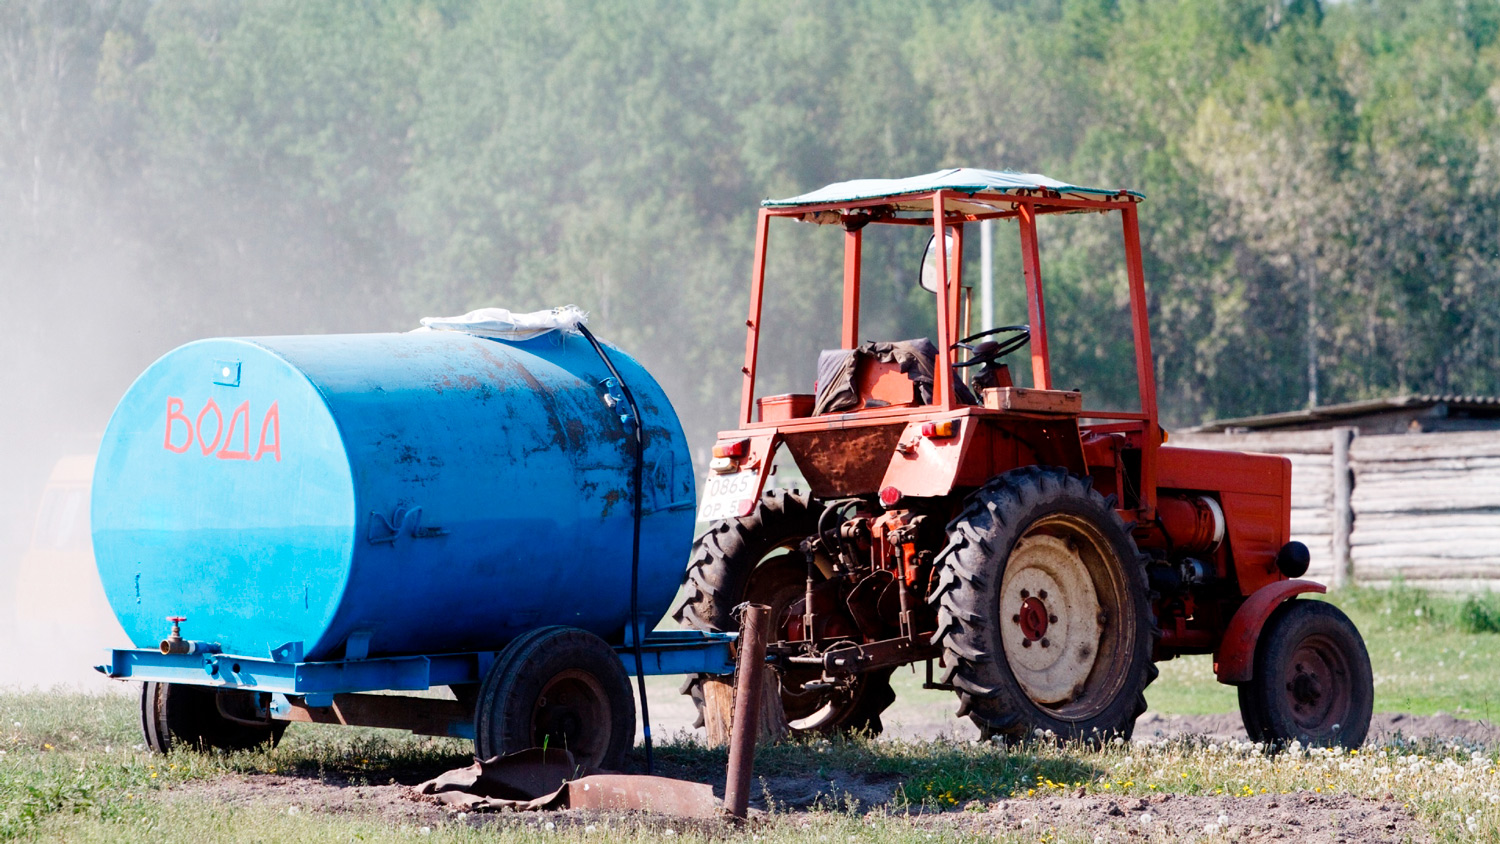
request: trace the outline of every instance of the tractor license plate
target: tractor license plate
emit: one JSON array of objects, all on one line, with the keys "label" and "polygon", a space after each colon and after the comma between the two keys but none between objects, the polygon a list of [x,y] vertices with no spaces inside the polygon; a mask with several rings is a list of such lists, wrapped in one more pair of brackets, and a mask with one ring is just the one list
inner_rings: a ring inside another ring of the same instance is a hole
[{"label": "tractor license plate", "polygon": [[716,521],[745,515],[744,502],[753,502],[758,490],[759,474],[758,470],[743,470],[730,474],[720,474],[711,471],[704,485],[703,494],[697,516],[697,521]]}]

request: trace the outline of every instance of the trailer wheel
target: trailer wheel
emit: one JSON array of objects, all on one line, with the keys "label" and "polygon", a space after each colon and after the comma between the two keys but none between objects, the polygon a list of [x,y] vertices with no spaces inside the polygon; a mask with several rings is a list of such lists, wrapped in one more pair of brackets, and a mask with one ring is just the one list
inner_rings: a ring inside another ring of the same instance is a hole
[{"label": "trailer wheel", "polygon": [[[823,510],[821,502],[779,489],[766,492],[756,510],[746,517],[717,522],[695,542],[688,571],[687,597],[673,616],[686,627],[714,632],[738,632],[734,609],[748,600],[771,607],[772,641],[780,637],[789,607],[805,595],[806,564],[795,554],[798,543],[817,532],[817,521]],[[864,732],[878,735],[883,729],[880,714],[896,700],[889,679],[895,669],[884,669],[857,675],[848,686],[820,692],[799,692],[801,678],[792,675],[780,676],[782,702],[793,735]],[[701,727],[705,702],[699,677],[690,677],[682,691],[692,697],[699,711]],[[806,679],[815,679],[820,672],[813,671]]]},{"label": "trailer wheel", "polygon": [[1113,736],[1129,737],[1139,714],[1145,709],[1144,689],[1158,674],[1151,656],[1159,634],[1151,610],[1143,557],[1111,503],[1092,489],[1090,483],[1059,468],[1024,467],[998,476],[970,495],[962,512],[949,525],[949,543],[937,559],[940,579],[929,600],[938,610],[939,622],[933,641],[944,646],[944,682],[954,685],[960,698],[960,714],[968,714],[986,737],[1024,738],[1040,731],[1064,740],[1100,741]]},{"label": "trailer wheel", "polygon": [[577,628],[553,625],[528,632],[507,645],[489,669],[479,693],[476,720],[476,755],[482,760],[534,747],[569,750],[579,765],[619,771],[634,741],[635,707],[629,680],[618,654],[598,636]]},{"label": "trailer wheel", "polygon": [[142,687],[140,701],[141,724],[146,746],[152,751],[164,754],[179,746],[200,750],[244,750],[278,743],[287,727],[286,722],[270,721],[263,724],[253,723],[246,719],[226,717],[222,696],[235,696],[230,702],[240,708],[251,693],[184,684],[145,682]]},{"label": "trailer wheel", "polygon": [[1336,607],[1323,601],[1297,600],[1285,602],[1269,617],[1257,643],[1252,681],[1237,687],[1243,721],[1251,739],[1279,747],[1295,739],[1307,745],[1356,749],[1363,744],[1368,732],[1373,708],[1373,674],[1366,647],[1355,625]]}]

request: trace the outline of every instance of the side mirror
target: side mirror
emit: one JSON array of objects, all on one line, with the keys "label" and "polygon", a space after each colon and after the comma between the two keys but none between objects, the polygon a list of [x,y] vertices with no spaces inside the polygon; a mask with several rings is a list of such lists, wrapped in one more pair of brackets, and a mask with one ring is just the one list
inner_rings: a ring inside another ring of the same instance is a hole
[{"label": "side mirror", "polygon": [[[918,284],[921,288],[936,294],[939,290],[938,267],[936,261],[935,235],[929,238],[920,267]],[[947,250],[948,262],[950,277],[953,273],[953,245],[954,237],[950,234],[945,234],[945,245]]]}]

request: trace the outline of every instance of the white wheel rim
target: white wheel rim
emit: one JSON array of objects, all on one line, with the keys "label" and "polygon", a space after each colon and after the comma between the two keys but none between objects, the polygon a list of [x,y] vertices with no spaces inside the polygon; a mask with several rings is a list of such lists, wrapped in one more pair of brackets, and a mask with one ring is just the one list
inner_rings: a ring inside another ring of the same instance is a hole
[{"label": "white wheel rim", "polygon": [[1036,533],[1022,538],[1011,552],[1002,581],[999,601],[1002,646],[1016,681],[1034,702],[1051,705],[1062,704],[1080,697],[1097,662],[1102,634],[1101,609],[1092,577],[1077,548],[1064,539]]}]

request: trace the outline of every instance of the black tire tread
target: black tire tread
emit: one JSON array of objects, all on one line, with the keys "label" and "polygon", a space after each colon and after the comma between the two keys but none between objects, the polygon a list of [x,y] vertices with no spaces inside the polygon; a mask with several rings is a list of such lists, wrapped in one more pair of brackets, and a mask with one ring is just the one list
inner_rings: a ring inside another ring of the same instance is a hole
[{"label": "black tire tread", "polygon": [[[1092,488],[1091,482],[1057,467],[1029,466],[996,476],[969,496],[963,509],[948,525],[949,542],[937,558],[938,582],[928,599],[938,613],[938,626],[931,643],[943,645],[945,655],[941,682],[955,686],[960,700],[958,715],[969,715],[985,736],[1024,739],[1035,729],[1051,729],[1059,738],[1097,740],[1105,733],[1130,738],[1136,718],[1146,710],[1145,690],[1159,673],[1152,657],[1161,634],[1149,606],[1151,595],[1146,573],[1147,557],[1137,550],[1128,525],[1120,519],[1111,502]],[[993,614],[988,605],[1003,571],[994,562],[1008,536],[1012,543],[1048,502],[1067,498],[1093,511],[1100,527],[1114,534],[1128,550],[1126,575],[1134,581],[1134,592],[1144,599],[1143,619],[1148,630],[1138,643],[1143,669],[1121,694],[1133,698],[1128,713],[1118,713],[1112,721],[1080,734],[1066,723],[1044,717],[1014,685],[1003,653],[993,653],[991,629]]]},{"label": "black tire tread", "polygon": [[153,752],[164,754],[181,747],[204,751],[209,750],[236,751],[277,744],[287,728],[286,722],[272,721],[259,727],[226,719],[219,711],[216,696],[225,692],[211,687],[169,683],[147,682],[142,685],[140,700],[140,719],[146,747]]},{"label": "black tire tread", "polygon": [[560,667],[588,670],[599,682],[609,699],[612,723],[609,742],[597,766],[607,770],[621,770],[634,743],[636,716],[633,693],[627,673],[615,650],[595,634],[578,628],[556,625],[533,629],[511,641],[501,652],[487,673],[480,690],[476,714],[475,750],[478,757],[484,760],[531,747],[532,740],[527,727],[531,718],[532,686],[539,687],[553,676],[545,676],[554,661]]},{"label": "black tire tread", "polygon": [[[1361,747],[1367,737],[1373,708],[1373,673],[1365,644],[1356,627],[1339,608],[1323,600],[1288,600],[1281,604],[1267,620],[1257,641],[1252,681],[1237,686],[1238,696],[1243,723],[1251,739],[1278,748],[1293,740],[1309,745],[1336,745],[1351,749]],[[1290,647],[1289,638],[1297,635],[1299,627],[1310,627],[1326,627],[1325,633],[1333,632],[1347,636],[1347,656],[1356,675],[1354,679],[1352,721],[1344,720],[1338,741],[1329,742],[1317,737],[1297,733],[1275,716],[1273,699],[1279,697],[1281,690],[1268,688],[1273,682],[1267,678],[1268,661],[1275,659],[1275,652]]]},{"label": "black tire tread", "polygon": [[[756,508],[746,517],[715,522],[694,544],[686,576],[685,598],[672,615],[686,628],[715,632],[738,632],[738,624],[733,611],[742,602],[754,568],[773,548],[790,537],[801,538],[814,534],[824,505],[812,498],[785,490],[766,490]],[[856,705],[828,730],[878,735],[883,729],[880,714],[896,700],[889,681],[894,669],[869,672],[864,676]],[[702,727],[704,701],[697,676],[688,677],[680,691],[691,696],[699,713],[695,727]]]},{"label": "black tire tread", "polygon": [[822,505],[808,497],[783,490],[771,490],[764,493],[758,506],[747,517],[716,522],[694,543],[686,575],[687,590],[684,601],[674,612],[674,618],[686,627],[711,632],[736,632],[739,628],[733,612],[745,590],[751,571],[749,566],[735,565],[733,561],[748,559],[758,561],[787,536],[808,536],[815,532]]}]

